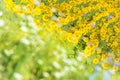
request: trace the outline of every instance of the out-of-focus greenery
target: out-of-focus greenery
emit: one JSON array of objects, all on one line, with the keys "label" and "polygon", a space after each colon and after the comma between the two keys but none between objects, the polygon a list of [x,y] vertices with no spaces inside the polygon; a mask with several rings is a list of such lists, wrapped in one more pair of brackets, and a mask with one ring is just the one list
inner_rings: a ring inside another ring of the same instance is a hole
[{"label": "out-of-focus greenery", "polygon": [[[81,61],[81,55],[73,56],[74,52],[73,50],[74,46],[70,43],[66,41],[67,42],[63,42],[62,40],[57,39],[56,40],[54,36],[58,36],[57,34],[49,33],[43,29],[39,29],[34,21],[34,20],[35,19],[28,15],[19,15],[5,9],[5,5],[2,0],[0,0],[0,80],[102,80],[111,79],[113,72],[109,71],[102,70],[99,66],[95,66],[91,64],[88,63],[90,59],[83,61]],[[120,78],[116,77],[115,80],[119,80]]]}]

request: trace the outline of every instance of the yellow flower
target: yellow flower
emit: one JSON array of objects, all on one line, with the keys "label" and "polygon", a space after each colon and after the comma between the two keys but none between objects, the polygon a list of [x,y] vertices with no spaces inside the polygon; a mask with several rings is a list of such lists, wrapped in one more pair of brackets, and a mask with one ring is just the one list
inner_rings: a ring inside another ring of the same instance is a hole
[{"label": "yellow flower", "polygon": [[83,40],[84,42],[88,42],[89,40],[87,37],[83,37]]},{"label": "yellow flower", "polygon": [[102,56],[101,60],[103,60],[107,58],[108,58],[108,54],[106,53],[107,54],[102,54]]},{"label": "yellow flower", "polygon": [[87,56],[91,56],[93,52],[94,53],[93,49],[94,51],[94,49],[89,46],[87,46],[84,51],[84,52],[86,55]]},{"label": "yellow flower", "polygon": [[114,58],[115,63],[116,62],[119,62],[120,59],[118,58]]},{"label": "yellow flower", "polygon": [[39,15],[43,12],[42,11],[38,5],[34,10],[33,15]]},{"label": "yellow flower", "polygon": [[48,21],[49,17],[48,14],[44,14],[42,18],[43,20],[44,21]]},{"label": "yellow flower", "polygon": [[99,59],[98,58],[94,58],[93,60],[93,64],[98,64],[99,63]]},{"label": "yellow flower", "polygon": [[96,50],[99,55],[101,52],[101,48],[97,48]]},{"label": "yellow flower", "polygon": [[69,3],[72,7],[73,6],[77,3],[74,1],[69,1]]},{"label": "yellow flower", "polygon": [[14,0],[4,0],[5,4],[6,2],[6,7],[8,10],[12,10],[14,8],[15,4],[13,1]]},{"label": "yellow flower", "polygon": [[97,57],[96,58],[100,59],[101,57],[101,55],[97,55]]},{"label": "yellow flower", "polygon": [[71,43],[76,44],[78,43],[78,39],[79,38],[75,37],[75,35],[71,36],[67,36],[69,37],[67,38],[69,42],[73,42]]},{"label": "yellow flower", "polygon": [[112,69],[114,70],[112,71],[118,71],[119,67],[118,69],[118,66],[114,66]]},{"label": "yellow flower", "polygon": [[110,64],[105,62],[102,63],[102,68],[104,69],[108,69],[110,66]]}]

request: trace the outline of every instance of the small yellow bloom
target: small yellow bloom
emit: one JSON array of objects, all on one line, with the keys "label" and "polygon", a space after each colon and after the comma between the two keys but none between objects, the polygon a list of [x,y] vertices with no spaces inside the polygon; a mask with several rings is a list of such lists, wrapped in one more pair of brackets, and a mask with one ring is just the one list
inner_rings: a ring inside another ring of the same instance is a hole
[{"label": "small yellow bloom", "polygon": [[94,58],[93,60],[93,64],[98,64],[99,63],[99,59],[98,58]]},{"label": "small yellow bloom", "polygon": [[102,56],[101,60],[103,60],[107,58],[108,58],[108,54],[102,54]]},{"label": "small yellow bloom", "polygon": [[101,57],[101,55],[97,55],[97,58],[100,59]]},{"label": "small yellow bloom", "polygon": [[114,66],[112,69],[114,70],[112,71],[118,71],[119,67],[118,69],[118,66]]},{"label": "small yellow bloom", "polygon": [[105,62],[103,63],[102,64],[102,68],[104,69],[108,69],[110,66],[110,64]]},{"label": "small yellow bloom", "polygon": [[119,58],[115,58],[114,60],[115,62],[119,62],[120,59]]},{"label": "small yellow bloom", "polygon": [[99,55],[101,52],[101,48],[97,48],[96,50]]},{"label": "small yellow bloom", "polygon": [[44,14],[42,18],[44,22],[45,21],[48,21],[49,18],[47,14]]},{"label": "small yellow bloom", "polygon": [[83,37],[83,40],[84,42],[88,42],[89,40],[87,37]]}]

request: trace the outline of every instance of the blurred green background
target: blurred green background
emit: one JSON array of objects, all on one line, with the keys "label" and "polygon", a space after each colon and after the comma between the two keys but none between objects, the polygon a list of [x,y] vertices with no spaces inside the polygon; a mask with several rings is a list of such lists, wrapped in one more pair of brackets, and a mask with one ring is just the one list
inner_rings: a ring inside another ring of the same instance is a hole
[{"label": "blurred green background", "polygon": [[34,18],[28,15],[19,15],[5,9],[5,5],[2,0],[0,0],[0,80],[108,80],[118,80],[120,79],[117,75],[117,77],[113,76],[115,78],[111,78],[114,73],[109,70],[102,70],[99,66],[95,66],[86,62],[88,60],[81,60],[81,55],[73,56],[74,52],[73,50],[74,46],[70,43],[66,41],[62,41],[58,39],[54,39],[55,36],[58,36],[58,34],[49,33],[45,30],[41,28],[42,29],[39,29],[34,21]]}]

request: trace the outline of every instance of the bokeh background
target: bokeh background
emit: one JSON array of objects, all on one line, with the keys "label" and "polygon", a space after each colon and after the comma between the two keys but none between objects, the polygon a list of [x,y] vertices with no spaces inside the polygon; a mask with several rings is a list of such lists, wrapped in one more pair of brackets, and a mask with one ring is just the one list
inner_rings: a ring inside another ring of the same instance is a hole
[{"label": "bokeh background", "polygon": [[120,80],[119,73],[120,72],[114,72],[111,70],[104,70],[100,67],[96,65],[96,66],[90,63],[89,64],[90,58],[85,59],[82,59],[81,55],[78,54],[76,57],[74,54],[74,45],[70,42],[59,39],[61,36],[56,33],[57,34],[51,33],[50,33],[42,28],[38,28],[37,24],[34,22],[34,18],[32,16],[28,15],[24,15],[16,14],[13,12],[6,9],[5,4],[2,0],[0,0],[0,80]]}]

